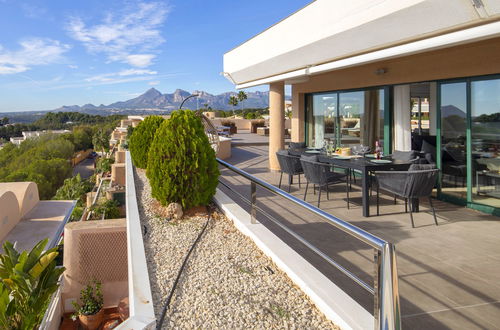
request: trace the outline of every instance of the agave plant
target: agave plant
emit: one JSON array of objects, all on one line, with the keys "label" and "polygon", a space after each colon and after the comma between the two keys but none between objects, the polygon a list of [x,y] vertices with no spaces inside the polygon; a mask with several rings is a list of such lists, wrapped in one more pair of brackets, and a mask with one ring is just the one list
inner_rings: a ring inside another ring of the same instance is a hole
[{"label": "agave plant", "polygon": [[0,329],[31,329],[38,328],[42,320],[51,296],[57,289],[59,285],[58,281],[61,275],[64,271],[64,267],[56,267],[57,248],[50,249],[44,252],[44,249],[48,242],[48,239],[44,239],[36,244],[31,251],[18,252],[10,242],[5,242],[3,245],[4,254],[0,254]]}]

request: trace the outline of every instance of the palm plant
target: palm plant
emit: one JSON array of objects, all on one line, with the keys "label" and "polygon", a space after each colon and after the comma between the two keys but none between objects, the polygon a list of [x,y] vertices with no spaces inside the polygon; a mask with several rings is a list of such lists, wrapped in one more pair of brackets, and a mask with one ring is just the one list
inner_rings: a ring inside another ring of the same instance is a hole
[{"label": "palm plant", "polygon": [[238,102],[238,97],[233,95],[234,96],[230,96],[229,100],[229,104],[233,106],[233,112],[236,105],[237,105],[239,101]]},{"label": "palm plant", "polygon": [[242,105],[243,101],[247,99],[247,94],[243,91],[239,91],[237,97],[238,100],[241,105],[241,109],[242,107]]},{"label": "palm plant", "polygon": [[56,267],[57,247],[44,251],[49,239],[44,239],[36,244],[30,252],[24,251],[20,253],[14,248],[13,244],[7,241],[3,245],[4,254],[0,254],[0,329],[33,329],[38,328],[43,318],[51,296],[57,289],[59,285],[58,281],[61,275],[65,271],[64,267]]}]

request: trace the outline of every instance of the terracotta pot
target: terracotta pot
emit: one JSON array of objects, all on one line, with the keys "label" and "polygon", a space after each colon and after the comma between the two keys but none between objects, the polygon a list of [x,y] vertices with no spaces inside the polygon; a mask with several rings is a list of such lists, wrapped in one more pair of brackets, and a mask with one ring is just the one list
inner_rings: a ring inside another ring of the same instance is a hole
[{"label": "terracotta pot", "polygon": [[79,315],[79,320],[83,328],[89,330],[97,330],[102,322],[104,317],[104,311],[102,308],[99,312],[93,315]]}]

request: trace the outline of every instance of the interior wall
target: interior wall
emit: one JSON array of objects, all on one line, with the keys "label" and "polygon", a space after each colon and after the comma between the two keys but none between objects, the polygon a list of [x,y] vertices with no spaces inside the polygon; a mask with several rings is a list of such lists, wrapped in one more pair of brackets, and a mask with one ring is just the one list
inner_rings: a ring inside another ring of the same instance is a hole
[{"label": "interior wall", "polygon": [[292,85],[292,108],[291,131],[291,142],[301,142],[305,141],[305,127],[304,123],[305,117],[305,98],[303,93],[299,93],[294,85]]}]

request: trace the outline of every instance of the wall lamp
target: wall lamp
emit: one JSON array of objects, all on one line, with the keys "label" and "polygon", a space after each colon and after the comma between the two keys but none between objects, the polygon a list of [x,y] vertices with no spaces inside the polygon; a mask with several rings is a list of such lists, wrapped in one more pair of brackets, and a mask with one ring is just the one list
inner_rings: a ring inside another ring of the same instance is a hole
[{"label": "wall lamp", "polygon": [[377,75],[382,75],[386,73],[387,73],[388,70],[385,68],[380,68],[374,71],[376,72],[373,72]]}]

